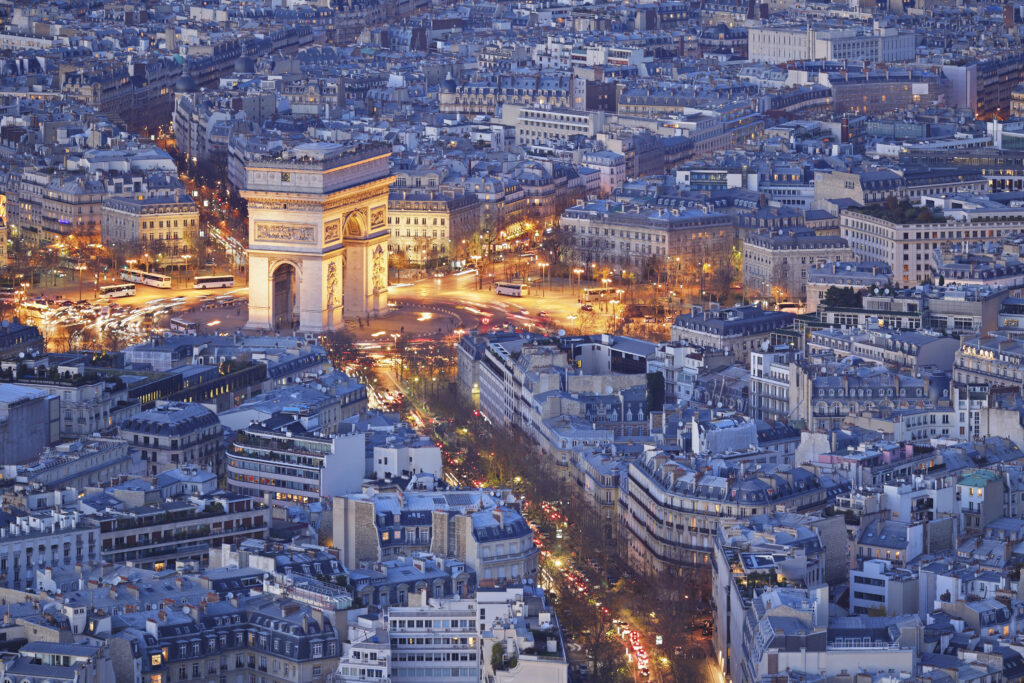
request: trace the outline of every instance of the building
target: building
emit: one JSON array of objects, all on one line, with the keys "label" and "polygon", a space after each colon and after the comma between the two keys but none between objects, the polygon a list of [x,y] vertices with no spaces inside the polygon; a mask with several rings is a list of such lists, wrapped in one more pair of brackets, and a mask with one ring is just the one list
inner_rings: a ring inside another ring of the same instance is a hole
[{"label": "building", "polygon": [[854,300],[860,299],[860,306],[840,305],[819,306],[819,316],[824,323],[841,326],[867,328],[882,326],[892,330],[927,330],[949,335],[974,334],[997,330],[1000,312],[1009,294],[1008,290],[974,285],[937,287],[925,284],[912,288],[876,288],[854,295]]},{"label": "building", "polygon": [[627,176],[626,169],[626,156],[609,150],[585,152],[582,157],[583,164],[598,171],[600,175],[600,193],[602,197],[608,195],[625,181]]},{"label": "building", "polygon": [[0,385],[0,465],[20,465],[30,462],[39,456],[43,449],[57,442],[60,437],[60,401],[59,397],[41,389],[5,383]]},{"label": "building", "polygon": [[916,35],[912,32],[901,31],[894,27],[882,26],[877,21],[871,29],[855,28],[815,28],[793,25],[772,25],[752,26],[748,28],[748,52],[750,60],[776,64],[793,61],[816,60],[861,60],[887,63],[913,61],[916,57]]},{"label": "building", "polygon": [[605,112],[595,111],[585,111],[510,104],[503,104],[501,108],[501,124],[514,128],[516,143],[521,146],[544,145],[561,142],[566,143],[579,136],[589,139],[604,131],[606,116]]},{"label": "building", "polygon": [[21,683],[100,683],[114,679],[114,671],[109,653],[102,645],[94,644],[42,642],[31,642],[24,645],[15,653],[6,653],[0,661],[0,677]]},{"label": "building", "polygon": [[268,683],[326,683],[329,674],[336,668],[340,652],[338,633],[324,611],[291,600],[270,595],[237,595],[226,589],[232,595],[223,599],[214,592],[215,600],[189,606],[182,610],[146,609],[122,613],[126,628],[114,636],[112,643],[129,664],[133,653],[141,660],[141,671],[146,681],[178,681],[198,679],[211,674],[238,677],[261,677]]},{"label": "building", "polygon": [[844,238],[829,236],[820,236],[811,230],[793,230],[788,232],[778,231],[747,233],[743,242],[743,285],[749,295],[770,300],[805,300],[809,272],[813,269],[824,267],[827,263],[852,260],[852,252]]},{"label": "building", "polygon": [[910,371],[931,367],[936,367],[948,373],[952,368],[954,355],[961,343],[955,339],[929,330],[911,331],[888,330],[884,328],[852,329],[826,328],[810,332],[805,344],[807,355],[828,352],[837,359],[853,357],[870,362],[880,362],[892,367]]},{"label": "building", "polygon": [[364,492],[336,498],[333,503],[333,524],[334,546],[341,551],[341,558],[346,566],[355,566],[364,561],[373,562],[391,559],[414,552],[426,552],[463,561],[477,576],[478,585],[488,587],[518,584],[528,580],[536,580],[539,552],[533,542],[533,533],[519,511],[512,504],[508,491],[479,489],[436,491],[411,489],[401,493],[378,492],[371,487]]},{"label": "building", "polygon": [[862,260],[881,261],[890,267],[895,282],[904,286],[920,284],[933,278],[932,252],[947,242],[959,242],[963,244],[979,244],[984,241],[1011,235],[1021,230],[1019,211],[983,197],[958,195],[951,197],[925,197],[919,207],[904,206],[897,209],[879,206],[844,210],[841,217],[841,234],[849,243],[855,257]]},{"label": "building", "polygon": [[99,526],[100,554],[103,561],[159,571],[175,567],[177,562],[192,562],[202,565],[208,564],[210,549],[225,544],[238,544],[249,538],[266,539],[270,525],[270,507],[253,498],[225,492],[213,492],[202,495],[154,501],[135,507],[124,506],[120,509],[109,509],[94,516]]},{"label": "building", "polygon": [[653,259],[659,259],[677,272],[683,266],[674,264],[718,263],[729,258],[740,234],[731,217],[714,211],[682,208],[653,208],[640,203],[596,200],[569,208],[561,215],[559,226],[570,234],[572,259],[577,263],[607,265],[623,268],[640,268]]},{"label": "building", "polygon": [[49,447],[43,450],[36,463],[5,467],[5,477],[52,489],[73,488],[82,490],[89,486],[100,485],[130,475],[144,474],[139,458],[125,442],[118,438],[90,437]]},{"label": "building", "polygon": [[750,352],[760,348],[762,342],[769,341],[772,333],[791,324],[794,316],[788,313],[764,310],[758,306],[737,306],[723,309],[714,303],[706,310],[701,306],[692,306],[689,314],[677,316],[671,327],[671,341],[685,342],[701,347],[720,350],[744,364],[748,361]]},{"label": "building", "polygon": [[141,243],[147,248],[166,250],[173,253],[183,252],[196,247],[199,235],[199,210],[192,198],[185,193],[171,195],[112,197],[104,199],[101,220],[101,240],[105,245]]},{"label": "building", "polygon": [[391,645],[390,668],[390,680],[399,683],[441,678],[454,683],[475,683],[481,679],[481,651],[478,644],[479,636],[477,605],[475,600],[452,599],[427,602],[421,605],[404,607],[399,606],[389,607],[387,611],[388,637]]},{"label": "building", "polygon": [[850,574],[851,591],[850,606],[851,614],[882,614],[892,616],[918,613],[918,573],[894,566],[892,562],[884,559],[872,559],[863,561],[861,569],[851,569]]},{"label": "building", "polygon": [[849,289],[855,292],[872,288],[883,288],[890,283],[892,274],[887,263],[876,261],[848,261],[827,263],[820,267],[809,269],[805,291],[805,312],[812,313],[817,312],[830,288]]},{"label": "building", "polygon": [[118,435],[130,444],[132,448],[138,450],[144,467],[148,474],[154,475],[184,466],[196,466],[215,472],[222,467],[222,429],[216,415],[204,406],[194,403],[159,401],[155,407],[139,414],[121,424]]},{"label": "building", "polygon": [[318,420],[305,418],[284,411],[239,430],[229,449],[226,468],[228,488],[252,496],[270,495],[275,505],[309,504],[327,498],[358,492],[365,480],[395,482],[423,475],[441,478],[441,450],[432,441],[412,431],[405,423],[389,420],[380,414],[370,414],[366,419],[352,418],[332,429],[320,425]]},{"label": "building", "polygon": [[388,174],[388,149],[379,145],[351,148],[332,143],[305,143],[278,155],[245,162],[243,197],[249,202],[249,329],[296,329],[306,332],[320,332],[337,329],[345,318],[376,316],[387,309],[387,192],[393,178]]},{"label": "building", "polygon": [[45,342],[37,327],[23,324],[16,319],[11,321],[0,321],[0,359],[16,359],[21,354],[31,355],[35,353],[45,351]]},{"label": "building", "polygon": [[[404,254],[412,264],[435,263],[455,257],[459,250],[460,242],[480,229],[480,204],[475,194],[449,195],[437,191],[419,192],[393,188],[390,195],[388,220],[389,234],[388,243],[389,251],[394,254]],[[467,249],[461,249],[463,259],[468,255]]]},{"label": "building", "polygon": [[139,402],[129,399],[124,384],[116,380],[109,383],[94,375],[87,376],[73,371],[61,378],[52,379],[56,374],[47,375],[41,366],[38,376],[25,374],[17,378],[17,385],[38,389],[59,398],[58,406],[60,415],[59,430],[60,438],[79,438],[108,430],[139,410]]},{"label": "building", "polygon": [[778,422],[788,422],[791,415],[791,406],[789,400],[790,380],[791,372],[790,365],[799,358],[798,352],[786,345],[776,346],[769,345],[767,349],[761,348],[750,352],[750,378],[749,413],[751,417],[771,423]]},{"label": "building", "polygon": [[0,526],[4,531],[0,541],[0,586],[18,590],[30,590],[36,587],[37,571],[45,567],[70,570],[78,563],[99,561],[100,557],[100,532],[96,521],[72,508],[73,500],[62,501],[66,506],[53,506],[51,493],[50,501],[35,509],[0,513]]},{"label": "building", "polygon": [[691,571],[710,571],[715,537],[722,526],[740,519],[774,511],[779,504],[798,512],[811,512],[823,509],[843,484],[817,477],[810,469],[773,466],[763,470],[753,469],[737,477],[735,473],[707,473],[694,467],[692,462],[650,448],[629,465],[628,475],[623,478],[619,501],[619,537],[623,553],[632,568],[652,576],[689,576]]}]

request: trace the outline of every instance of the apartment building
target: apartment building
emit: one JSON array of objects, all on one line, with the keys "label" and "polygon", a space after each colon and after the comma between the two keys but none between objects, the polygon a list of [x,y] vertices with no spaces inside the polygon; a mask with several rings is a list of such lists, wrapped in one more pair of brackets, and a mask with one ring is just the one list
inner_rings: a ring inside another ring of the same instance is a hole
[{"label": "apartment building", "polygon": [[737,477],[735,473],[705,473],[686,460],[651,448],[630,464],[619,497],[619,537],[631,566],[649,575],[683,575],[686,570],[710,570],[715,536],[720,526],[741,518],[769,512],[781,504],[794,511],[807,512],[823,509],[844,484],[814,475],[809,469],[780,467],[745,472]]},{"label": "apartment building", "polygon": [[789,399],[793,418],[800,418],[810,429],[826,432],[831,429],[840,427],[848,416],[864,413],[886,416],[896,410],[917,407],[933,407],[935,397],[926,380],[914,375],[897,373],[879,365],[863,365],[839,363],[822,364],[802,363],[791,368]]},{"label": "apartment building", "polygon": [[750,352],[750,376],[749,413],[752,418],[763,420],[770,423],[789,421],[792,409],[789,398],[791,370],[790,366],[799,358],[799,352],[787,345],[776,345]]},{"label": "apartment building", "polygon": [[102,561],[161,571],[174,567],[177,561],[191,561],[204,565],[209,563],[209,550],[223,543],[236,544],[251,538],[266,539],[270,525],[270,507],[255,499],[228,492],[215,492],[196,497],[175,499],[149,503],[142,506],[108,510],[94,517],[99,526],[100,554]]},{"label": "apartment building", "polygon": [[126,612],[119,615],[127,627],[113,638],[113,645],[128,664],[137,657],[142,663],[135,663],[146,681],[178,681],[225,677],[262,680],[266,683],[324,683],[337,665],[340,652],[338,633],[323,611],[286,599],[267,595],[235,596],[222,599],[214,593],[216,599],[185,606],[182,610],[152,609]]},{"label": "apartment building", "polygon": [[921,206],[893,210],[886,207],[868,207],[844,210],[841,217],[841,234],[849,243],[855,257],[864,260],[882,261],[891,268],[895,282],[904,286],[920,284],[933,278],[932,252],[947,242],[958,242],[962,244],[976,244],[1017,233],[1022,229],[1019,210],[998,203],[983,197],[965,195],[950,197],[923,197]]},{"label": "apartment building", "polygon": [[813,60],[862,60],[887,63],[913,61],[916,57],[916,35],[912,32],[902,31],[894,27],[882,26],[877,21],[873,27],[837,28],[815,28],[793,25],[774,25],[754,26],[748,27],[748,59],[776,64],[792,61]]},{"label": "apartment building", "polygon": [[989,385],[989,386],[1019,388],[1024,380],[1024,343],[1010,337],[995,334],[986,336],[971,336],[963,339],[957,349],[953,367],[953,380],[961,383]]},{"label": "apartment building", "polygon": [[808,229],[786,231],[772,231],[749,233],[745,235],[742,248],[743,264],[743,286],[750,295],[771,300],[804,300],[809,271],[822,267],[831,262],[852,260],[853,253],[845,239],[839,237],[819,235]]},{"label": "apartment building", "polygon": [[922,366],[933,366],[948,372],[952,368],[954,354],[961,344],[956,339],[930,331],[893,331],[882,328],[855,329],[851,330],[827,328],[811,332],[805,344],[808,354],[829,352],[837,359],[853,357],[869,361],[879,362],[912,372]]},{"label": "apartment building", "polygon": [[[25,591],[34,589],[37,578],[37,572],[45,567],[62,568],[72,568],[78,563],[99,561],[101,557],[100,530],[96,521],[74,509],[55,507],[46,503],[27,511],[4,513],[0,517],[0,528],[4,532],[0,539],[0,586]],[[73,504],[71,500],[66,500],[67,505]]]},{"label": "apartment building", "polygon": [[561,215],[560,226],[570,234],[572,258],[579,263],[595,263],[627,268],[641,267],[653,258],[660,258],[671,266],[678,263],[717,262],[728,257],[741,233],[730,217],[724,214],[682,208],[652,208],[636,203],[625,203],[597,200],[569,208]]},{"label": "apartment building", "polygon": [[365,492],[335,498],[333,508],[334,546],[340,549],[342,561],[349,567],[364,561],[372,562],[391,559],[414,552],[426,552],[463,561],[476,575],[480,586],[502,586],[536,579],[539,552],[533,542],[533,533],[519,511],[513,506],[509,492],[501,490],[448,490],[414,489],[401,493],[378,492],[372,487]]},{"label": "apartment building", "polygon": [[14,384],[2,383],[0,387],[0,462],[4,465],[20,465],[34,460],[44,448],[57,442],[60,437],[60,398],[40,388],[25,387]]},{"label": "apartment building", "polygon": [[39,169],[27,169],[19,176],[15,200],[8,205],[9,217],[8,221],[12,234],[35,244],[57,241],[72,234],[98,236],[101,230],[102,203],[106,194],[106,188],[100,180],[83,175],[64,172],[51,174]]},{"label": "apartment building", "polygon": [[685,342],[701,347],[723,351],[741,363],[748,362],[750,352],[760,348],[762,343],[770,340],[772,333],[791,324],[794,316],[789,313],[765,310],[758,306],[750,305],[722,308],[713,302],[708,309],[696,305],[692,306],[689,314],[677,316],[671,327],[671,341]]},{"label": "apartment building", "polygon": [[453,599],[432,601],[417,606],[389,607],[387,612],[388,636],[391,647],[390,660],[390,680],[399,683],[441,679],[455,683],[475,683],[480,680],[481,661],[477,607],[476,600]]},{"label": "apartment building", "polygon": [[43,372],[40,376],[23,375],[16,380],[18,385],[38,389],[59,397],[60,423],[60,438],[77,438],[109,430],[139,410],[139,402],[128,398],[123,384],[107,382],[94,376],[88,377],[81,373],[60,379],[51,379]]},{"label": "apartment building", "polygon": [[506,103],[501,106],[501,124],[515,129],[516,143],[522,146],[537,145],[545,145],[558,142],[567,142],[576,136],[591,138],[604,131],[607,113],[598,111],[581,111],[572,109],[548,108],[540,106],[529,106]]},{"label": "apartment building", "polygon": [[316,420],[296,416],[286,410],[239,430],[229,449],[226,466],[228,488],[243,494],[257,496],[270,495],[275,506],[287,506],[296,503],[306,504],[335,496],[358,492],[365,480],[396,481],[422,476],[441,478],[441,452],[435,443],[413,431],[402,422],[374,413],[364,417],[352,417],[330,429]]},{"label": "apartment building", "polygon": [[451,195],[436,191],[415,191],[403,189],[393,189],[390,194],[387,220],[390,228],[388,244],[392,254],[405,254],[411,263],[418,264],[453,258],[461,240],[476,232],[480,226],[480,204],[475,194]]},{"label": "apartment building", "polygon": [[119,429],[119,436],[138,450],[147,473],[151,475],[189,465],[216,472],[220,466],[222,451],[222,429],[216,415],[204,406],[194,403],[160,401],[154,408],[140,413],[122,423]]},{"label": "apartment building", "polygon": [[833,287],[858,291],[868,288],[884,288],[890,283],[891,275],[888,264],[878,261],[850,261],[842,262],[834,261],[819,267],[809,269],[805,290],[805,309],[808,314],[818,311],[828,290]]},{"label": "apartment building", "polygon": [[150,248],[166,249],[172,252],[183,252],[196,246],[199,235],[199,211],[193,199],[184,193],[169,195],[110,197],[105,199],[102,206],[101,223],[101,240],[105,245],[137,243],[142,243]]}]

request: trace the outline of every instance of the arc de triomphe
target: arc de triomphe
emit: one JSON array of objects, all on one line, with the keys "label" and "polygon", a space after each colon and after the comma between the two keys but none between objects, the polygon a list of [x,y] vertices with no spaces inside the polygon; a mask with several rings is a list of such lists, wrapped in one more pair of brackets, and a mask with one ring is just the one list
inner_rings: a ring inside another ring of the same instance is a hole
[{"label": "arc de triomphe", "polygon": [[245,189],[241,194],[248,201],[249,227],[249,317],[246,329],[289,331],[295,323],[300,332],[325,332],[342,327],[345,319],[376,317],[387,310],[388,229],[387,224],[388,191],[393,178],[389,175],[388,146],[366,145],[354,148],[332,143],[310,143],[297,146],[274,158],[257,160],[245,166]]}]

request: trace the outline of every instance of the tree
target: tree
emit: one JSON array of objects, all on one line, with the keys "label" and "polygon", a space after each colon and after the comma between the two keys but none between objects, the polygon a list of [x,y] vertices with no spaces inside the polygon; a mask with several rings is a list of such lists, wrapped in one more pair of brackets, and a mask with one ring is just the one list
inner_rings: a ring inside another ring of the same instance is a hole
[{"label": "tree", "polygon": [[52,351],[58,353],[65,353],[71,350],[71,337],[66,327],[62,326],[57,326],[53,331],[46,339],[47,347]]},{"label": "tree", "polygon": [[862,293],[856,292],[852,287],[840,287],[832,286],[827,289],[822,300],[822,307],[827,308],[860,308],[862,304]]},{"label": "tree", "polygon": [[733,283],[735,278],[735,271],[730,260],[726,258],[719,261],[714,268],[708,286],[710,291],[714,293],[717,299],[721,300],[726,298]]},{"label": "tree", "polygon": [[665,379],[661,372],[647,372],[647,407],[648,413],[655,411],[659,411],[663,409],[665,400]]},{"label": "tree", "polygon": [[504,650],[503,645],[499,642],[497,642],[492,645],[491,654],[491,668],[496,671],[504,668]]}]

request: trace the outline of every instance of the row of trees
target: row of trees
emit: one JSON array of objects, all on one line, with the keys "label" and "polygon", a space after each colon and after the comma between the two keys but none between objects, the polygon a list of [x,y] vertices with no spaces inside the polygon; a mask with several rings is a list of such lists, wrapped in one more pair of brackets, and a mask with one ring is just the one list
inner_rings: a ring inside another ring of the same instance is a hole
[{"label": "row of trees", "polygon": [[[591,578],[598,581],[612,575],[618,580],[601,592],[599,600],[581,598],[564,579],[564,575],[548,567],[558,586],[555,604],[560,620],[584,649],[596,680],[630,680],[623,656],[623,645],[611,629],[614,616],[627,616],[634,625],[639,619],[650,633],[663,633],[668,644],[679,643],[680,649],[672,648],[668,666],[672,680],[698,680],[702,675],[704,648],[683,638],[710,593],[709,575],[694,570],[685,577],[674,575],[651,577],[632,573],[624,559],[625,547],[620,547],[616,520],[604,518],[577,486],[567,480],[537,443],[518,430],[498,428],[475,415],[472,405],[457,393],[453,384],[446,384],[442,390],[420,396],[430,413],[444,421],[453,420],[439,435],[464,454],[460,463],[492,486],[515,488],[528,502],[558,501],[570,524],[561,547],[582,567],[594,567]],[[414,375],[412,362],[406,379]]]}]

